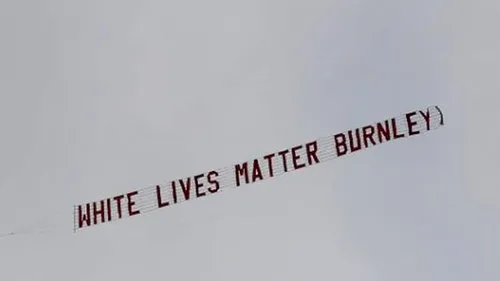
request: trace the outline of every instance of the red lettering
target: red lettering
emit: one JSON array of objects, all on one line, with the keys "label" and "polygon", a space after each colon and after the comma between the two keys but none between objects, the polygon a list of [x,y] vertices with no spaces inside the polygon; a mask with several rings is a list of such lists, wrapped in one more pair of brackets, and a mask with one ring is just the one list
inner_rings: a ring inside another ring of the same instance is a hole
[{"label": "red lettering", "polygon": [[194,177],[195,185],[196,195],[197,197],[201,197],[206,195],[206,193],[202,192],[200,192],[199,188],[202,187],[203,187],[203,183],[200,183],[199,180],[202,177],[204,177],[204,174],[200,174]]},{"label": "red lettering", "polygon": [[105,215],[104,210],[105,212],[104,200],[101,200],[100,203],[100,209],[97,208],[97,206],[96,202],[93,202],[93,212],[94,224],[97,224],[97,218],[100,214],[101,220],[101,222],[104,223],[105,221]]},{"label": "red lettering", "polygon": [[[344,133],[339,133],[334,136],[334,137],[337,155],[337,156],[341,156],[346,154],[347,152],[346,139]],[[339,150],[342,146],[343,150]]]},{"label": "red lettering", "polygon": [[78,207],[79,226],[79,228],[82,228],[83,226],[84,221],[86,225],[89,226],[91,225],[90,214],[90,205],[88,202],[86,205],[86,212],[84,212],[82,211],[82,207],[80,204]]},{"label": "red lettering", "polygon": [[240,186],[240,179],[239,177],[240,175],[245,177],[245,183],[247,183],[249,182],[248,173],[248,165],[246,162],[241,165],[237,164],[238,165],[235,165],[236,186]]},{"label": "red lettering", "polygon": [[117,207],[118,217],[121,218],[122,218],[122,214],[121,201],[124,197],[124,195],[118,195],[113,198],[117,203]]},{"label": "red lettering", "polygon": [[138,210],[132,210],[132,208],[135,204],[136,203],[132,200],[132,196],[134,196],[138,194],[138,191],[134,191],[127,194],[128,204],[128,208],[129,216],[134,216],[132,215],[140,214],[140,211]]},{"label": "red lettering", "polygon": [[299,164],[298,161],[300,159],[300,155],[297,154],[297,150],[303,147],[301,146],[303,145],[299,145],[294,147],[293,147],[291,151],[292,153],[292,157],[294,169],[297,170],[305,167],[306,165],[303,163]]},{"label": "red lettering", "polygon": [[392,127],[393,131],[394,139],[396,139],[404,137],[404,134],[398,134],[397,129],[396,119],[394,118],[392,118]]},{"label": "red lettering", "polygon": [[208,191],[212,193],[216,193],[219,190],[220,186],[220,185],[217,179],[215,179],[213,178],[218,176],[218,173],[215,171],[210,171],[207,176],[208,180],[209,183],[213,185],[213,186],[210,187],[209,186]]},{"label": "red lettering", "polygon": [[360,135],[358,127],[356,130],[355,128],[357,144],[355,147],[352,132],[352,130],[350,130],[348,131],[348,135],[349,139],[350,147],[351,152],[353,152],[357,151],[361,149],[361,142]]},{"label": "red lettering", "polygon": [[109,198],[105,201],[107,201],[107,205],[106,203],[107,209],[108,221],[111,221],[112,219],[111,201],[111,199]]},{"label": "red lettering", "polygon": [[414,131],[413,128],[417,123],[416,121],[412,121],[411,118],[411,117],[417,114],[416,112],[406,113],[406,118],[408,125],[409,135],[416,135],[420,133],[418,130]]},{"label": "red lettering", "polygon": [[164,202],[162,200],[161,192],[161,188],[158,184],[156,187],[157,202],[158,208],[162,208],[170,205],[168,201]]},{"label": "red lettering", "polygon": [[369,125],[364,127],[363,128],[363,137],[364,145],[367,149],[368,145],[368,140],[370,140],[372,144],[372,145],[376,145],[376,143],[373,137],[374,133],[375,133],[375,129],[373,126]]},{"label": "red lettering", "polygon": [[281,156],[282,156],[282,160],[284,169],[284,172],[287,172],[288,170],[287,166],[286,155],[289,151],[287,148],[286,150],[284,150],[277,153]]},{"label": "red lettering", "polygon": [[318,149],[317,145],[317,141],[312,141],[314,142],[307,143],[306,146],[306,151],[309,165],[312,165],[313,163],[313,158],[315,162],[315,163],[319,163],[319,160],[317,154],[316,154]]},{"label": "red lettering", "polygon": [[177,182],[173,181],[172,180],[171,185],[173,200],[173,201],[175,205],[178,201],[177,200],[177,196],[176,183]]},{"label": "red lettering", "polygon": [[187,183],[186,183],[181,179],[179,180],[184,197],[186,201],[190,199],[190,177],[187,178]]},{"label": "red lettering", "polygon": [[427,110],[427,114],[421,111],[419,111],[420,113],[423,117],[425,119],[426,125],[427,130],[430,130],[430,114],[429,110]]},{"label": "red lettering", "polygon": [[272,177],[274,176],[272,161],[272,160],[275,155],[275,153],[274,153],[264,156],[264,160],[265,158],[268,162],[268,164],[269,176]]},{"label": "red lettering", "polygon": [[384,127],[381,123],[377,123],[377,129],[378,133],[379,143],[382,143],[383,141],[382,137],[384,137],[386,142],[391,140],[389,125],[389,121],[387,120],[385,120],[385,129]]},{"label": "red lettering", "polygon": [[258,159],[255,159],[253,163],[252,178],[252,182],[255,182],[257,180],[263,180],[263,178],[259,163]]}]

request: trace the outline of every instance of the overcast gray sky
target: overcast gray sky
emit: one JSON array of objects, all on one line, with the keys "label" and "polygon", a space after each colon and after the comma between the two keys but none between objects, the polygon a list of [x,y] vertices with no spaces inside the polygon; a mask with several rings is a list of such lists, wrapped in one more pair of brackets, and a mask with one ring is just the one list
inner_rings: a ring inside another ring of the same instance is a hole
[{"label": "overcast gray sky", "polygon": [[[314,1],[0,1],[0,233],[26,228],[33,231],[50,224],[63,229],[42,234],[18,235],[0,239],[1,280],[262,280],[423,281],[500,280],[500,197],[497,160],[500,156],[498,126],[500,55],[500,4],[496,1]],[[72,204],[90,201],[228,165],[272,151],[434,104],[442,107],[447,125],[435,132],[371,149],[255,185],[72,234]]]}]

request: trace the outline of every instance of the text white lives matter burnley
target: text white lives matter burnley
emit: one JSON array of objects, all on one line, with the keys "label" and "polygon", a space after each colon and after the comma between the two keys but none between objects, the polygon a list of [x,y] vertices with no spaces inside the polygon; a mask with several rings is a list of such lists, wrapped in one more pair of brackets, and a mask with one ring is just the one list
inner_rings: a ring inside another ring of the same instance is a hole
[{"label": "text white lives matter burnley", "polygon": [[81,228],[124,218],[163,208],[186,201],[217,193],[228,188],[240,186],[260,181],[327,161],[374,146],[394,140],[417,135],[438,128],[444,124],[442,112],[436,105],[423,110],[417,110],[405,113],[399,116],[325,137],[298,145],[230,166],[184,178],[173,180],[165,185],[157,185],[77,206],[74,210],[75,214],[74,218],[75,230]]}]

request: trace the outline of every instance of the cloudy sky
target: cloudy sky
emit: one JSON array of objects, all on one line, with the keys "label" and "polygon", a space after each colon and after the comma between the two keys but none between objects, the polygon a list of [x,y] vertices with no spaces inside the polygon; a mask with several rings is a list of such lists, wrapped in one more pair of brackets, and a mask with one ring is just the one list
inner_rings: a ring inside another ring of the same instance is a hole
[{"label": "cloudy sky", "polygon": [[[0,239],[1,280],[222,280],[341,280],[345,281],[500,280],[500,197],[497,160],[500,155],[497,113],[499,102],[500,45],[498,1],[458,1],[444,0],[404,1],[260,1],[5,1],[0,3],[0,234],[18,230],[20,234]],[[245,188],[72,234],[73,204],[93,200],[231,164],[312,139],[434,104],[443,108],[446,126],[418,138],[403,140]]]}]

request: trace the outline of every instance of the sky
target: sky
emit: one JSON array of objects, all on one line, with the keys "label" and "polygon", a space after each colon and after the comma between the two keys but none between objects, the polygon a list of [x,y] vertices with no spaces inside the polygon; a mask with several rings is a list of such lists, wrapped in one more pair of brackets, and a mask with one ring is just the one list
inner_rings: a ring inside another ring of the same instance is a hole
[{"label": "sky", "polygon": [[[496,168],[500,141],[495,114],[499,105],[500,37],[495,35],[500,21],[499,1],[424,0],[420,1],[226,1],[53,1],[0,1],[0,234],[18,230],[21,234],[0,238],[1,279],[12,280],[217,280],[342,280],[347,281],[500,280],[500,193]],[[439,105],[445,116],[445,126],[428,134],[381,146],[241,189],[181,204],[172,208],[73,233],[73,205],[102,198],[260,156],[265,153],[428,106]]]}]

